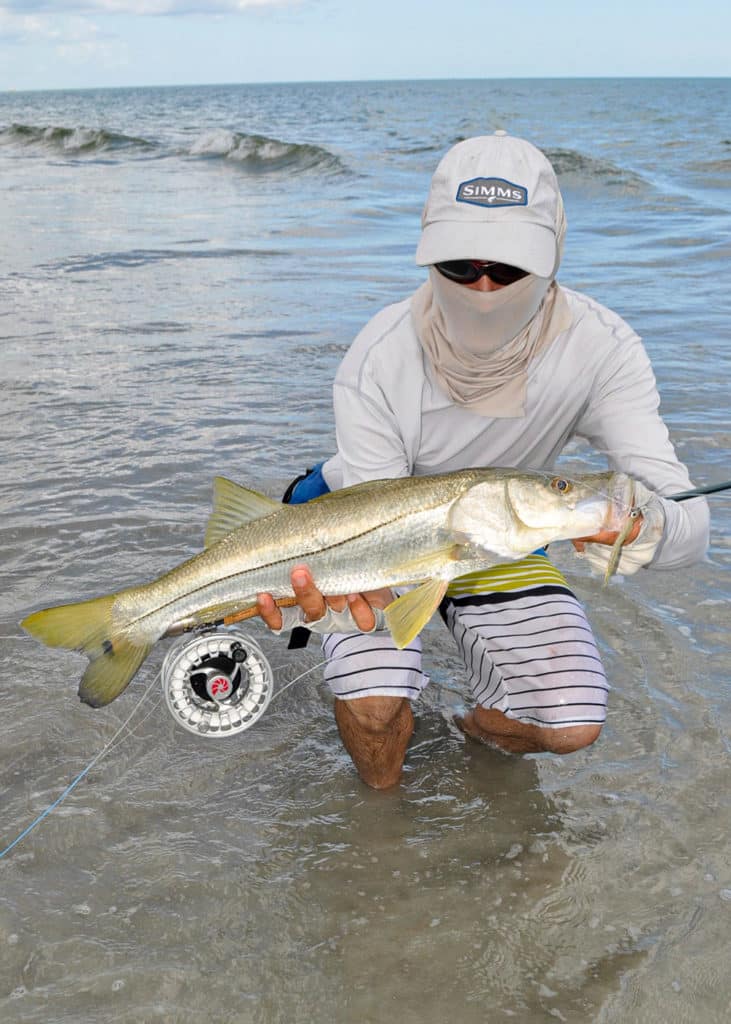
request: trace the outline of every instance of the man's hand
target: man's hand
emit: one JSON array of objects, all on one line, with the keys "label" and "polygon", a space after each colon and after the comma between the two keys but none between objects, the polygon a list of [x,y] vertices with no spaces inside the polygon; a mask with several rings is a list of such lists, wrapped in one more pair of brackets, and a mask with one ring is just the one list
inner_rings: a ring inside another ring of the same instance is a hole
[{"label": "man's hand", "polygon": [[[371,631],[377,622],[372,608],[384,608],[394,599],[391,590],[387,588],[362,594],[352,594],[345,596],[324,596],[316,587],[311,573],[307,565],[297,565],[291,571],[291,582],[297,602],[303,612],[306,622],[315,622],[324,616],[328,607],[340,612],[348,606],[357,628],[365,632]],[[258,597],[258,613],[269,628],[276,631],[282,629],[282,614],[270,593],[260,593]]]},{"label": "man's hand", "polygon": [[[634,480],[632,507],[641,511],[624,541],[616,571],[621,575],[628,576],[651,564],[663,539],[665,527],[665,512],[662,498],[650,490],[640,481]],[[612,547],[619,536],[618,532],[604,529],[589,537],[578,538],[572,542],[581,557],[585,557],[593,569],[606,574],[612,562]]]},{"label": "man's hand", "polygon": [[[585,543],[593,543],[613,546],[619,534],[618,531],[603,530],[594,535],[582,538],[574,539],[572,542],[577,551],[583,552]],[[637,518],[633,527],[624,542],[623,546],[630,543],[636,539],[640,531],[644,517],[640,514]]]}]

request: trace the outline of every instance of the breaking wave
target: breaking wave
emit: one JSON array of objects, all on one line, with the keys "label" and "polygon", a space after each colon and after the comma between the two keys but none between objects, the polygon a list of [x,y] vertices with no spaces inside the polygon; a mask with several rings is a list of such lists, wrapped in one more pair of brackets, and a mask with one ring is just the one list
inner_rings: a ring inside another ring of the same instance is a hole
[{"label": "breaking wave", "polygon": [[144,139],[100,129],[77,127],[72,128],[61,126],[33,126],[15,123],[6,128],[0,130],[0,144],[42,148],[68,155],[93,155],[99,153],[127,150],[149,151],[156,148],[154,144]]},{"label": "breaking wave", "polygon": [[[542,150],[553,166],[563,185],[568,187],[589,189],[599,186],[613,186],[628,192],[636,192],[648,187],[648,182],[636,172],[618,166],[610,161],[588,156],[576,150],[563,148],[547,148]],[[452,139],[450,146],[464,141],[471,136],[457,135]],[[437,151],[442,152],[442,147],[437,145]]]},{"label": "breaking wave", "polygon": [[35,149],[70,157],[92,157],[103,154],[150,155],[227,160],[246,171],[255,174],[285,170],[300,171],[315,171],[327,174],[347,174],[347,168],[339,157],[321,146],[307,143],[292,143],[265,136],[221,129],[212,129],[203,133],[188,147],[181,149],[179,143],[166,144],[158,140],[150,140],[104,129],[50,125],[38,126],[15,123],[0,129],[0,146]]},{"label": "breaking wave", "polygon": [[609,161],[590,157],[575,150],[558,148],[544,150],[545,154],[564,183],[579,186],[610,186],[627,191],[639,191],[647,186],[647,182],[638,174],[625,168],[621,168]]},{"label": "breaking wave", "polygon": [[696,162],[688,164],[689,169],[696,171],[700,171],[712,173],[723,174],[731,177],[731,158],[720,159]]},{"label": "breaking wave", "polygon": [[346,173],[346,167],[338,156],[317,145],[305,143],[290,143],[266,136],[225,130],[212,130],[201,135],[188,151],[190,156],[223,159],[234,162],[251,172],[260,173],[276,170],[295,170],[299,171],[314,170],[335,174]]}]

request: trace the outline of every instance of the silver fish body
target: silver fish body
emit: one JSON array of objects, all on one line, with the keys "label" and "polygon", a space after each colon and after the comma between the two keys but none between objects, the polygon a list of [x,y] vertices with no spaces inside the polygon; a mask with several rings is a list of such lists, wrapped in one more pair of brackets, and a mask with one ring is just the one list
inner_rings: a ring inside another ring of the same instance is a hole
[{"label": "silver fish body", "polygon": [[126,686],[155,642],[169,631],[207,624],[254,606],[259,592],[270,592],[275,599],[291,597],[290,571],[294,565],[306,562],[323,594],[349,594],[388,586],[422,583],[421,587],[401,597],[386,610],[386,620],[397,644],[404,647],[432,616],[452,578],[524,555],[552,542],[590,535],[602,529],[620,529],[632,504],[633,481],[619,473],[588,474],[569,479],[550,474],[500,469],[469,469],[446,474],[371,482],[331,493],[304,505],[284,505],[219,478],[216,482],[216,500],[203,551],[152,582],[88,602],[40,611],[24,620],[23,627],[49,644],[81,649],[91,658],[80,688],[81,698],[96,707],[109,702]]}]

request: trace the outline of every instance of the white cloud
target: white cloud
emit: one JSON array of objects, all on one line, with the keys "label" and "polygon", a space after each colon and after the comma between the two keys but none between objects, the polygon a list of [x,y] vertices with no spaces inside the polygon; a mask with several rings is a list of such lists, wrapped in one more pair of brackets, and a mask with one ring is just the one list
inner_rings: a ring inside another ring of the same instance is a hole
[{"label": "white cloud", "polygon": [[42,41],[59,43],[58,53],[62,58],[102,55],[110,42],[100,42],[102,33],[93,19],[108,16],[151,16],[162,17],[196,15],[208,15],[217,16],[286,7],[299,7],[308,0],[0,0],[0,42],[22,45]]},{"label": "white cloud", "polygon": [[59,30],[53,27],[52,20],[37,14],[17,14],[0,6],[0,40],[15,42],[22,42],[35,38],[55,38],[60,34]]},{"label": "white cloud", "polygon": [[27,19],[36,16],[61,16],[71,14],[127,14],[143,16],[167,16],[172,15],[238,13],[257,8],[292,6],[299,6],[304,0],[6,0],[0,3],[0,27],[10,19]]},{"label": "white cloud", "polygon": [[238,13],[253,8],[292,6],[298,5],[301,0],[76,0],[85,4],[85,9],[101,13],[148,15],[166,15]]},{"label": "white cloud", "polygon": [[127,46],[123,41],[100,27],[94,20],[80,13],[48,13],[41,11],[26,14],[16,13],[0,6],[0,42],[16,44],[21,47],[25,45],[44,45],[61,60],[67,63],[81,64],[91,61],[102,61],[105,66],[114,67],[127,62]]}]

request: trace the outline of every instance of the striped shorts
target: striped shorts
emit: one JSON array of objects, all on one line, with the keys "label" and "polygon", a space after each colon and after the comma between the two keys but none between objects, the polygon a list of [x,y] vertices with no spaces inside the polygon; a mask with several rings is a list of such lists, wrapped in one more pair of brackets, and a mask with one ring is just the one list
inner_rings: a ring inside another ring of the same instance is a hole
[{"label": "striped shorts", "polygon": [[[442,617],[457,643],[473,700],[483,707],[500,711],[510,718],[544,727],[601,724],[605,721],[608,685],[591,629],[582,608],[562,575],[542,553],[454,580],[441,607]],[[402,651],[396,648],[387,631],[373,634],[332,634],[324,638],[323,647],[326,657],[325,679],[337,698],[352,699],[368,696],[390,696],[416,698],[429,681],[421,667],[421,644],[419,638]]]}]

